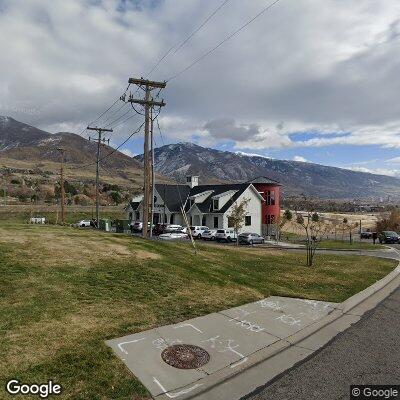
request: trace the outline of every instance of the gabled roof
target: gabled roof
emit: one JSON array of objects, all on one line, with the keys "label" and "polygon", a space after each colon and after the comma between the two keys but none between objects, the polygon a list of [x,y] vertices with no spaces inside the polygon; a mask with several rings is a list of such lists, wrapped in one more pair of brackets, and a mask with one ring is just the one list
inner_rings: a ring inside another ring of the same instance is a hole
[{"label": "gabled roof", "polygon": [[[225,213],[228,209],[239,197],[250,185],[249,183],[244,183],[240,184],[235,184],[213,185],[200,185],[195,187],[190,190],[190,194],[191,196],[207,191],[213,191],[212,195],[206,198],[206,200],[201,203],[196,203],[196,205],[202,213]],[[212,198],[229,191],[233,191],[235,192],[230,200],[221,208],[217,211],[212,210]]]},{"label": "gabled roof", "polygon": [[136,211],[141,203],[139,202],[130,202],[130,205],[133,211]]},{"label": "gabled roof", "polygon": [[180,212],[181,207],[186,201],[190,193],[191,188],[187,185],[182,185],[160,184],[156,184],[155,187],[158,193],[164,201],[166,206],[172,212]]},{"label": "gabled roof", "polygon": [[268,178],[269,177],[259,176],[261,177],[257,177],[247,182],[248,183],[252,183],[258,184],[256,183],[263,184],[269,184],[277,186],[281,186],[281,185],[278,181]]}]

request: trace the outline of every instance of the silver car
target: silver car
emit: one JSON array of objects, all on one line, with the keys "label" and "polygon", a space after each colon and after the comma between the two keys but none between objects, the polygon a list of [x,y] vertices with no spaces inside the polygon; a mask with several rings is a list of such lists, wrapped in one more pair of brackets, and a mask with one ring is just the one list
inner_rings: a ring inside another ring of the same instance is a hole
[{"label": "silver car", "polygon": [[216,235],[217,231],[216,229],[209,229],[205,231],[204,231],[202,235],[202,239],[205,240],[209,240],[214,241],[216,239]]},{"label": "silver car", "polygon": [[265,239],[261,236],[256,233],[241,233],[238,237],[240,245],[241,244],[245,244],[249,245],[258,244],[263,244],[265,243]]}]

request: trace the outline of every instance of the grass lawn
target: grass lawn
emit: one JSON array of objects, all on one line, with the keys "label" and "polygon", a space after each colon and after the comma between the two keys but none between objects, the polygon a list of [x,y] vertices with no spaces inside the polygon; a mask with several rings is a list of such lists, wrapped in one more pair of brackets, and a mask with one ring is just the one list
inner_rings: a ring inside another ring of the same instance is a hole
[{"label": "grass lawn", "polygon": [[319,247],[323,248],[334,249],[343,249],[366,250],[380,250],[386,248],[386,247],[379,244],[375,244],[366,242],[353,241],[352,245],[348,241],[328,240],[322,240],[319,245]]},{"label": "grass lawn", "polygon": [[395,267],[395,261],[380,259],[318,255],[315,268],[304,267],[304,254],[287,253],[272,249],[253,249],[203,245],[199,244],[199,254],[195,257],[188,243],[147,242],[127,236],[52,226],[34,226],[1,221],[0,226],[0,379],[2,387],[8,378],[15,377],[25,382],[46,382],[49,378],[63,386],[64,391],[60,399],[87,400],[96,399],[141,399],[149,397],[146,391],[103,342],[105,340],[202,315],[273,295],[291,296],[340,302],[386,275]]},{"label": "grass lawn", "polygon": [[[17,222],[24,223],[28,222],[31,216],[38,217],[45,217],[47,222],[51,224],[60,223],[61,221],[61,214],[58,206],[52,206],[41,205],[35,208],[35,206],[31,207],[22,205],[23,206],[0,207],[0,223],[9,222]],[[93,207],[73,206],[66,206],[65,224],[74,224],[81,220],[95,218],[95,210]],[[121,219],[126,218],[126,214],[121,207],[100,207],[100,218]]]}]

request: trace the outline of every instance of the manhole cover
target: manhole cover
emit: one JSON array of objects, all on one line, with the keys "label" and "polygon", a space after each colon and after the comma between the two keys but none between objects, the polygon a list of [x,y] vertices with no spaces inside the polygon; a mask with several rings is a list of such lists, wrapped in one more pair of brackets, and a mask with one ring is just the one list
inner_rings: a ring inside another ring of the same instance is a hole
[{"label": "manhole cover", "polygon": [[167,348],[162,352],[161,356],[164,362],[176,368],[183,369],[194,369],[202,366],[208,363],[210,359],[209,353],[205,350],[197,346],[191,345],[180,344],[178,345],[174,345]]}]

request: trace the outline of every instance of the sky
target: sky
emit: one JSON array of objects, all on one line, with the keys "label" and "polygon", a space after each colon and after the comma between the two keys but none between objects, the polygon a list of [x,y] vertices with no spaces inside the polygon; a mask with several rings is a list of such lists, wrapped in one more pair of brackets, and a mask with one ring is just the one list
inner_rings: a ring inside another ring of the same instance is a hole
[{"label": "sky", "polygon": [[[160,81],[168,80],[166,89],[159,95],[167,102],[158,119],[163,135],[155,134],[156,145],[186,141],[213,148],[305,162],[311,162],[400,177],[400,2],[396,0],[281,0],[235,36],[185,72],[171,79],[234,32],[272,2],[263,0],[102,0],[0,0],[0,113],[51,132],[68,131],[86,135],[84,129],[126,91],[129,77],[147,76],[161,58],[168,55],[148,77]],[[110,141],[117,146],[139,127],[143,119],[127,104],[118,101],[96,124],[115,128]],[[144,145],[141,133],[120,148],[127,154],[140,154]],[[144,94],[132,86],[127,91],[136,97]],[[191,36],[211,14],[214,14],[201,29]]]}]

